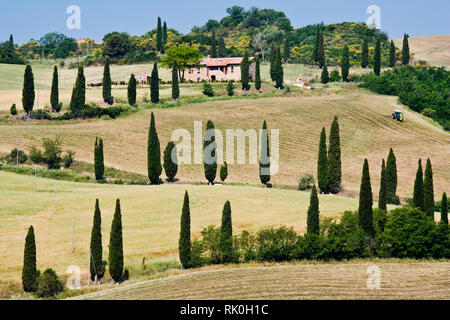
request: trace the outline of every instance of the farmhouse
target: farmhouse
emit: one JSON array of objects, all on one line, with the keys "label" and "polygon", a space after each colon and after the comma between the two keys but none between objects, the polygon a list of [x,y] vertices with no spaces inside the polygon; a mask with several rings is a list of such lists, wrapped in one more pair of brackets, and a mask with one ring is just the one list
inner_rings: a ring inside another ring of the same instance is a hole
[{"label": "farmhouse", "polygon": [[[241,70],[240,65],[242,61],[243,57],[216,58],[212,58],[208,57],[201,60],[198,67],[188,68],[185,73],[185,79],[189,81],[201,81],[203,80],[216,81],[228,80],[241,81]],[[250,80],[254,80],[255,70],[254,58],[250,58],[251,63],[249,69],[249,74]]]},{"label": "farmhouse", "polygon": [[[139,83],[150,82],[151,78],[151,76],[145,73],[139,72],[135,72],[137,73],[134,73],[136,80]],[[125,82],[128,83],[131,77],[131,74],[125,77]]]}]

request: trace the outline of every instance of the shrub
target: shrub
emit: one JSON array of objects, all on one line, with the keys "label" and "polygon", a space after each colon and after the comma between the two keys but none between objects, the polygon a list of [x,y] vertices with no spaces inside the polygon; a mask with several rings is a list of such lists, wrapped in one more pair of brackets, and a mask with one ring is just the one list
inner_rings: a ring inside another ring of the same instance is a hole
[{"label": "shrub", "polygon": [[227,162],[224,162],[224,165],[221,166],[220,171],[220,178],[223,183],[226,179],[228,175],[228,167]]},{"label": "shrub", "polygon": [[44,272],[40,277],[38,281],[37,292],[36,292],[38,297],[50,297],[54,296],[63,291],[63,284],[59,279],[56,273],[53,269],[49,268],[44,271]]},{"label": "shrub", "polygon": [[211,84],[205,82],[203,86],[203,94],[209,97],[213,97],[215,94],[213,89],[211,85]]},{"label": "shrub", "polygon": [[234,94],[234,86],[232,81],[230,80],[227,85],[227,92],[228,96],[233,96]]},{"label": "shrub", "polygon": [[309,191],[315,183],[315,182],[314,178],[312,174],[305,174],[300,180],[298,186],[298,190],[303,191]]},{"label": "shrub", "polygon": [[258,260],[263,261],[287,261],[292,259],[293,257],[295,246],[297,242],[297,236],[295,232],[292,228],[288,228],[284,226],[277,228],[273,228],[273,227],[260,230],[256,236],[257,246],[258,246],[256,254]]},{"label": "shrub", "polygon": [[421,113],[426,116],[431,118],[435,118],[434,117],[436,113],[436,110],[430,108],[427,108],[423,109]]},{"label": "shrub", "polygon": [[28,157],[24,151],[23,150],[19,150],[16,148],[14,148],[6,158],[7,162],[10,164],[21,164],[25,163],[28,159]]},{"label": "shrub", "polygon": [[338,70],[334,69],[336,70],[332,70],[329,76],[329,82],[340,82],[341,78]]},{"label": "shrub", "polygon": [[220,228],[213,225],[210,225],[201,231],[204,256],[204,260],[206,264],[219,264],[221,261],[220,238],[221,232]]},{"label": "shrub", "polygon": [[74,161],[75,152],[72,150],[67,150],[65,155],[63,157],[64,167],[66,168],[70,168],[72,165]]},{"label": "shrub", "polygon": [[203,252],[204,250],[202,241],[197,239],[193,239],[195,240],[191,240],[190,265],[189,263],[190,267],[194,268],[198,268],[204,265],[205,261],[203,257]]},{"label": "shrub", "polygon": [[43,159],[44,163],[47,165],[48,169],[58,169],[60,168],[60,164],[62,160],[61,156],[62,152],[61,146],[62,142],[62,140],[58,135],[54,140],[46,138],[43,139],[43,148],[44,146]]},{"label": "shrub", "polygon": [[33,146],[30,152],[29,159],[34,163],[39,164],[44,162],[44,157],[42,151],[38,149],[34,146]]},{"label": "shrub", "polygon": [[17,115],[17,111],[16,104],[13,104],[10,109],[10,114],[13,115]]}]

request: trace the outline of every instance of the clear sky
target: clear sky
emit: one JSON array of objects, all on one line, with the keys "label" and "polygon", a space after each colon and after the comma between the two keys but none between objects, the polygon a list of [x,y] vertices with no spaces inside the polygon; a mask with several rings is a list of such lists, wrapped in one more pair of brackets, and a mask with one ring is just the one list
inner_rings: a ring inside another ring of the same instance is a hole
[{"label": "clear sky", "polygon": [[[381,16],[381,29],[387,32],[391,38],[400,38],[406,31],[411,37],[441,34],[450,34],[450,0],[306,0],[158,0],[16,0],[12,1],[2,1],[0,8],[0,41],[6,41],[12,32],[16,43],[28,42],[31,38],[38,39],[46,33],[56,31],[74,38],[88,37],[101,42],[104,34],[113,31],[122,31],[140,35],[154,28],[159,15],[169,26],[187,34],[194,25],[202,26],[208,19],[219,19],[226,15],[226,8],[237,5],[247,9],[253,6],[260,8],[270,8],[285,12],[295,28],[319,22],[332,23],[345,21],[358,22],[365,22],[369,16],[366,12],[367,6],[374,5],[380,6]],[[65,24],[69,16],[66,11],[70,5],[78,5],[81,10],[81,30],[69,30]]]}]

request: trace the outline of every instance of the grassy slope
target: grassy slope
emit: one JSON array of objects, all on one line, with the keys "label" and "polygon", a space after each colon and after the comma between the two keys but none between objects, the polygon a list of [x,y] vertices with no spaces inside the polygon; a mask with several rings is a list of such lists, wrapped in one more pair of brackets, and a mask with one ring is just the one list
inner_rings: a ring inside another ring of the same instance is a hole
[{"label": "grassy slope", "polygon": [[[414,58],[417,60],[423,60],[427,61],[433,65],[450,67],[450,35],[434,35],[432,36],[428,36],[409,38],[409,45],[411,50],[414,54]],[[394,41],[397,47],[402,48],[402,39],[395,39]]]},{"label": "grassy slope", "polygon": [[[449,277],[441,277],[447,273],[450,266],[449,261],[437,262],[395,261],[354,261],[346,263],[305,263],[289,265],[261,266],[243,266],[236,268],[227,268],[215,270],[208,269],[198,272],[187,272],[181,275],[149,281],[127,286],[126,284],[118,288],[77,297],[77,299],[190,299],[219,299],[223,300],[234,299],[450,299],[450,293],[448,289],[450,282]],[[366,268],[371,265],[380,267],[381,283],[379,291],[367,289],[368,272]]]},{"label": "grassy slope", "polygon": [[[226,200],[231,200],[234,232],[238,233],[243,230],[257,230],[262,227],[281,224],[291,226],[300,233],[305,231],[306,221],[306,213],[309,202],[309,193],[275,189],[267,189],[244,186],[194,186],[190,185],[126,186],[73,183],[37,178],[0,171],[0,184],[2,188],[0,196],[0,280],[19,280],[23,259],[23,247],[27,229],[30,225],[34,226],[36,235],[38,268],[54,267],[59,274],[64,274],[69,265],[79,265],[85,273],[88,266],[88,253],[95,198],[99,197],[102,214],[102,222],[104,259],[107,259],[110,227],[116,198],[121,198],[123,223],[125,264],[139,269],[144,256],[148,262],[156,259],[179,261],[177,252],[179,229],[179,221],[184,191],[188,190],[191,203],[191,221],[193,236],[197,236],[202,228],[211,224],[220,225],[222,208]],[[343,197],[327,196],[320,196],[321,216],[335,216],[346,209],[353,210],[357,208],[357,200]],[[75,252],[71,254],[72,238],[72,221],[75,225]],[[52,215],[54,198],[56,214]],[[36,182],[38,192],[34,192]]]}]

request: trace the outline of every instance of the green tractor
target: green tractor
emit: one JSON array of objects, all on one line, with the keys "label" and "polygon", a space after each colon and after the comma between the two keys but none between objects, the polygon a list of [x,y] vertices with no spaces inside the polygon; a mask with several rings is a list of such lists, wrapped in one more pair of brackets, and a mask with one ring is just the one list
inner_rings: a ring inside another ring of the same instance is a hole
[{"label": "green tractor", "polygon": [[394,120],[400,121],[401,122],[405,122],[406,120],[406,119],[401,111],[397,110],[395,110],[395,112],[391,114],[391,118]]}]

